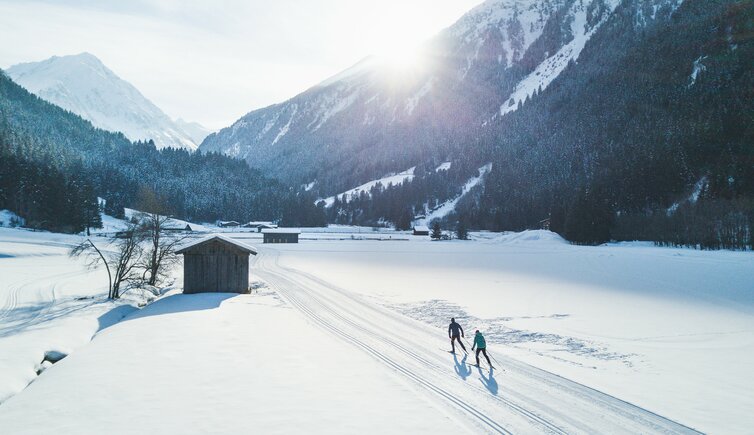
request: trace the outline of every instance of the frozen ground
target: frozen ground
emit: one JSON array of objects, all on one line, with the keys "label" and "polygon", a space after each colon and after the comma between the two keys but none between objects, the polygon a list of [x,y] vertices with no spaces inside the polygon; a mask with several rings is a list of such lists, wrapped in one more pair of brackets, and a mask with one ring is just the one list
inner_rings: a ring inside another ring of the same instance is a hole
[{"label": "frozen ground", "polygon": [[448,434],[468,431],[463,422],[440,410],[441,403],[416,392],[417,388],[398,376],[386,373],[380,365],[366,354],[331,337],[307,321],[272,293],[263,289],[261,293],[250,295],[213,294],[168,296],[98,334],[91,344],[52,367],[26,390],[0,406],[0,426],[14,434],[46,434],[52,426],[58,434],[106,433],[110,434],[265,433],[429,433]]},{"label": "frozen ground", "polygon": [[[401,232],[342,227],[303,233],[300,245],[261,245],[260,235],[246,232],[227,233],[261,249],[251,271],[258,291],[251,295],[176,295],[161,299],[141,311],[101,300],[103,277],[66,257],[74,237],[0,228],[0,385],[7,397],[34,383],[0,405],[0,427],[17,433],[89,433],[323,432],[332,433],[689,433],[694,429],[719,433],[745,432],[752,426],[754,346],[754,256],[750,253],[704,252],[631,244],[590,248],[569,246],[553,233],[474,234],[475,241],[433,242]],[[446,354],[448,317],[455,316],[471,335],[474,328],[485,330],[498,370],[468,367],[471,358]],[[37,377],[35,370],[48,350],[72,353]]]},{"label": "frozen ground", "polygon": [[132,306],[144,301],[143,295],[128,295],[118,303],[107,301],[107,277],[104,269],[88,270],[84,262],[69,258],[68,251],[81,238],[74,236],[14,229],[0,228],[0,403],[22,390],[37,377],[37,372],[48,367],[49,363],[42,363],[47,352],[67,354],[88,343],[98,330],[114,323],[136,308]]},{"label": "frozen ground", "polygon": [[529,232],[509,235],[477,234],[474,242],[437,242],[303,241],[300,245],[274,246],[280,253],[280,264],[293,272],[304,272],[335,286],[361,294],[382,305],[436,327],[437,336],[443,335],[450,316],[456,316],[469,331],[478,328],[487,332],[494,354],[510,356],[585,384],[701,430],[716,432],[740,432],[754,424],[750,410],[754,408],[754,376],[750,373],[754,363],[754,254],[743,252],[712,252],[659,248],[645,244],[587,247],[571,246],[550,232]]}]

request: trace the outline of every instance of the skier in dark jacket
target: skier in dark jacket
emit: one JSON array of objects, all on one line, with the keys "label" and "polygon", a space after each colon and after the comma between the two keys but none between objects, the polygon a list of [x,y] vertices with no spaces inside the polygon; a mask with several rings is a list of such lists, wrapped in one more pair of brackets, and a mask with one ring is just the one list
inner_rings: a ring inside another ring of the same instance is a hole
[{"label": "skier in dark jacket", "polygon": [[487,355],[486,348],[486,342],[482,334],[479,330],[476,330],[474,340],[472,347],[472,352],[476,346],[476,364],[478,367],[480,363],[479,358],[480,352],[483,353],[490,367],[492,367],[489,356]]},{"label": "skier in dark jacket", "polygon": [[459,343],[464,352],[468,353],[465,348],[465,347],[460,338],[465,336],[462,327],[457,323],[454,318],[451,318],[451,322],[448,329],[448,334],[451,341],[452,353],[455,353],[455,340]]}]

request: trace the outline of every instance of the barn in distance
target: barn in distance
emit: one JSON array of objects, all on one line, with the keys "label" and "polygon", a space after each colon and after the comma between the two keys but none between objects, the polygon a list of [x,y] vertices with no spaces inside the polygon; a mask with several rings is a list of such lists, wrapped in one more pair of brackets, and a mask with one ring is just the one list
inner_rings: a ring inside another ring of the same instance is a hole
[{"label": "barn in distance", "polygon": [[258,254],[253,248],[237,241],[221,235],[214,235],[185,245],[175,252],[184,256],[184,293],[189,294],[207,292],[232,293],[247,293],[249,289],[249,256]]},{"label": "barn in distance", "polygon": [[276,228],[272,229],[262,229],[263,237],[263,243],[267,244],[270,243],[298,243],[301,231],[299,229],[285,228]]}]

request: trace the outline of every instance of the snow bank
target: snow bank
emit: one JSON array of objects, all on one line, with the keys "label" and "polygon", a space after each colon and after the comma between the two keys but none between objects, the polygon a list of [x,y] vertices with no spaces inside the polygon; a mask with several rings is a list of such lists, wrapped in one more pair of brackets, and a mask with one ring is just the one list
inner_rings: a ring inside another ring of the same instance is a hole
[{"label": "snow bank", "polygon": [[[67,355],[86,345],[97,331],[113,324],[153,296],[135,291],[127,292],[118,303],[106,300],[108,279],[104,268],[90,270],[83,259],[73,259],[68,256],[69,249],[82,240],[78,236],[13,229],[0,229],[0,403],[21,391],[36,378],[41,366],[46,353],[52,351]],[[103,240],[99,240],[100,248],[108,249]]]},{"label": "snow bank", "polygon": [[143,300],[128,297],[118,303],[107,301],[107,276],[103,269],[89,270],[83,261],[68,258],[68,250],[81,239],[75,236],[22,230],[0,229],[0,321],[0,402],[19,392],[35,379],[46,352],[55,351],[67,354],[86,344],[99,329],[115,322],[132,309],[128,304],[137,304]]},{"label": "snow bank", "polygon": [[483,233],[472,233],[472,238],[489,243],[514,245],[518,244],[523,245],[529,245],[538,244],[547,245],[570,246],[569,242],[557,233],[545,230],[528,230],[521,232],[491,233],[487,232]]},{"label": "snow bank", "polygon": [[4,210],[0,210],[0,227],[8,227],[23,226],[25,223],[24,219],[19,216],[11,211],[6,209],[2,209]]},{"label": "snow bank", "polygon": [[22,393],[0,406],[0,427],[12,434],[42,434],[54,427],[56,434],[104,433],[113,434],[156,433],[167,434],[220,433],[326,433],[332,434],[377,433],[421,433],[456,434],[463,429],[396,376],[386,371],[370,357],[314,327],[272,293],[263,290],[254,295],[208,294],[171,296],[158,301],[118,324],[99,333],[89,345],[50,368]]}]

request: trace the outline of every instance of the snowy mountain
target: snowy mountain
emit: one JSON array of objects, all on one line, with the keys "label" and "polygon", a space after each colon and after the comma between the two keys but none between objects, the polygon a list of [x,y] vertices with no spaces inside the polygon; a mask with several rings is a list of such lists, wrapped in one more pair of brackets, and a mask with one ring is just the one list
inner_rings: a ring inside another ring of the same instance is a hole
[{"label": "snowy mountain", "polygon": [[533,93],[547,87],[571,60],[577,59],[585,43],[600,27],[617,6],[619,0],[488,0],[465,15],[456,23],[426,43],[418,53],[414,67],[398,68],[377,58],[370,58],[283,103],[251,112],[229,127],[209,136],[200,147],[204,151],[215,151],[246,159],[255,166],[283,179],[301,183],[316,181],[323,197],[343,191],[391,172],[399,172],[432,154],[444,158],[462,148],[476,132],[502,113],[513,111]]},{"label": "snowy mountain", "polygon": [[202,128],[194,126],[187,128],[184,122],[175,122],[144,96],[132,85],[119,77],[93,55],[88,53],[82,53],[77,55],[54,57],[43,61],[19,64],[9,68],[6,72],[13,80],[41,98],[66,109],[90,121],[95,126],[105,130],[124,133],[131,140],[153,140],[158,148],[172,147],[177,148],[196,149],[202,135]]},{"label": "snowy mountain", "polygon": [[[366,225],[424,219],[441,215],[449,227],[461,216],[473,227],[497,230],[524,230],[550,222],[552,229],[582,243],[598,243],[609,239],[654,240],[667,236],[663,231],[683,222],[661,223],[656,216],[683,221],[685,214],[707,213],[705,207],[715,210],[718,220],[734,222],[737,210],[747,214],[745,198],[754,197],[752,168],[743,156],[750,155],[752,130],[741,126],[754,125],[752,100],[744,90],[751,89],[752,40],[747,26],[754,17],[747,1],[733,0],[700,7],[700,3],[677,0],[487,0],[424,45],[411,64],[400,68],[372,57],[287,101],[249,113],[230,127],[206,138],[199,149],[238,157],[276,177],[309,188],[314,200],[347,192],[373,180],[414,167],[412,182],[360,196],[357,201],[338,201],[326,209],[328,222]],[[693,192],[699,180],[707,180],[704,190],[707,199],[668,215],[666,211]],[[703,232],[721,243],[712,226],[672,237],[693,244]],[[433,169],[449,160],[451,169],[439,174]],[[490,170],[482,175],[478,169],[490,164]],[[466,190],[470,180],[480,181]]]},{"label": "snowy mountain", "polygon": [[176,125],[191,138],[192,141],[198,146],[212,131],[197,122],[186,121],[181,118],[175,120]]}]

